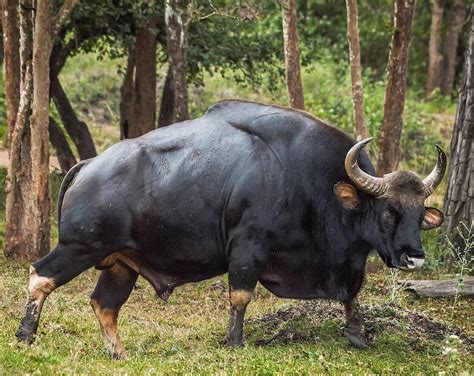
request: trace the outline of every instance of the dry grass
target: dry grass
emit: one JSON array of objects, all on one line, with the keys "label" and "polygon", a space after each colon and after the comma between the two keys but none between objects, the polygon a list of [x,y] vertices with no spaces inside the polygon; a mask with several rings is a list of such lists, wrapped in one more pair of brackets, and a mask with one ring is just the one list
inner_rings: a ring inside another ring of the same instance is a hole
[{"label": "dry grass", "polygon": [[[435,373],[441,371],[473,371],[474,362],[466,336],[455,360],[443,353],[444,337],[452,333],[450,325],[433,326],[428,332],[416,327],[415,315],[408,312],[414,308],[426,315],[428,321],[442,321],[449,316],[449,301],[419,301],[405,294],[400,300],[401,307],[388,306],[385,291],[391,288],[384,276],[386,269],[370,275],[362,299],[368,304],[365,308],[373,341],[370,349],[361,351],[351,348],[341,334],[342,312],[337,304],[301,302],[276,298],[260,286],[249,310],[246,330],[247,346],[242,349],[230,349],[221,344],[227,321],[227,295],[224,278],[183,286],[165,303],[155,298],[154,290],[142,278],[121,313],[119,326],[128,354],[126,359],[116,361],[110,360],[102,345],[96,321],[89,304],[88,294],[92,290],[98,275],[97,271],[91,270],[55,292],[47,299],[36,343],[30,347],[16,341],[14,334],[21,316],[26,290],[27,266],[0,260],[0,374],[194,374],[309,374],[320,372],[343,373]],[[472,329],[472,301],[461,300],[453,325]],[[257,346],[259,340],[274,338],[267,346]]]}]

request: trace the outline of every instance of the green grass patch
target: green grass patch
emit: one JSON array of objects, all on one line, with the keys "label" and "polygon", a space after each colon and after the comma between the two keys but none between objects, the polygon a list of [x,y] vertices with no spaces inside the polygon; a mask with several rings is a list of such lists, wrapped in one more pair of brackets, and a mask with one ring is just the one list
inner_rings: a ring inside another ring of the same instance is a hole
[{"label": "green grass patch", "polygon": [[[222,344],[227,322],[228,303],[225,278],[218,283],[212,280],[180,287],[167,303],[157,300],[154,291],[142,278],[121,313],[118,326],[128,354],[125,359],[116,361],[110,360],[103,346],[95,317],[89,305],[88,293],[92,290],[100,272],[91,269],[53,293],[46,302],[36,342],[31,346],[18,342],[14,336],[22,313],[27,284],[28,265],[10,262],[0,258],[0,373],[9,375],[30,373],[47,374],[264,374],[365,373],[414,373],[433,374],[443,371],[473,371],[472,346],[465,337],[457,348],[458,358],[451,362],[449,355],[443,355],[445,337],[450,334],[454,324],[472,330],[469,314],[474,306],[467,300],[461,300],[455,322],[442,323],[449,316],[441,307],[449,306],[450,301],[412,301],[410,296],[404,294],[398,305],[388,304],[384,291],[391,288],[383,278],[384,271],[369,275],[362,299],[371,339],[371,347],[366,350],[355,350],[342,335],[343,311],[339,304],[322,302],[305,302],[275,298],[260,286],[249,308],[245,330],[247,345],[241,349],[231,349]],[[428,321],[424,322],[415,320],[414,308]],[[258,340],[276,338],[264,346],[258,346]],[[441,323],[430,330],[430,322]]]}]

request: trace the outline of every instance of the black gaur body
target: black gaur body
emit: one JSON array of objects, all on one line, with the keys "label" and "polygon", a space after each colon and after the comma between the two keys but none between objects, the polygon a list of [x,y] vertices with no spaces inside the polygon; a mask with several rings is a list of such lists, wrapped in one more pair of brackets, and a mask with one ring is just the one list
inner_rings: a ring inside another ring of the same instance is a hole
[{"label": "black gaur body", "polygon": [[[225,101],[213,105],[202,117],[153,131],[141,137],[117,143],[96,158],[82,162],[71,170],[64,180],[59,199],[60,226],[59,243],[51,253],[33,264],[30,282],[29,314],[25,316],[18,333],[19,338],[30,340],[36,331],[42,303],[49,293],[92,266],[103,270],[91,302],[99,321],[106,344],[113,355],[119,356],[123,349],[115,328],[107,328],[106,317],[117,317],[119,309],[129,296],[138,275],[147,279],[163,299],[167,298],[176,286],[229,273],[231,313],[227,342],[232,345],[242,345],[242,328],[244,312],[258,281],[277,296],[302,299],[325,298],[344,302],[348,313],[348,338],[357,346],[362,347],[362,323],[357,309],[356,296],[362,284],[367,254],[374,247],[390,267],[408,267],[424,256],[418,232],[425,220],[425,182],[412,173],[393,178],[405,188],[400,201],[387,187],[382,195],[361,184],[350,185],[358,179],[348,175],[346,159],[356,142],[344,133],[305,113],[272,106],[240,101]],[[384,234],[401,226],[379,222],[390,211],[407,228],[391,246],[380,246]],[[376,174],[366,154],[359,150],[355,156],[355,165],[371,177]],[[411,214],[405,215],[408,201]]]}]

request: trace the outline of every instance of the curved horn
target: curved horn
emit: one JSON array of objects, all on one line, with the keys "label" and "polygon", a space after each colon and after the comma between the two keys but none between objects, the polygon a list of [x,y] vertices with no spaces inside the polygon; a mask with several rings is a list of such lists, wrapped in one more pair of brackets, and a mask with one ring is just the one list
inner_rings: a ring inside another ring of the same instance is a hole
[{"label": "curved horn", "polygon": [[354,145],[348,152],[345,159],[345,166],[346,172],[351,180],[356,186],[356,187],[369,194],[375,196],[379,196],[385,193],[387,189],[387,185],[383,178],[375,177],[368,174],[360,169],[357,162],[358,157],[361,149],[374,138],[368,138],[361,141]]},{"label": "curved horn", "polygon": [[430,196],[436,188],[440,183],[444,175],[446,168],[447,164],[446,160],[447,160],[445,153],[439,145],[435,145],[437,149],[438,153],[438,158],[437,163],[435,167],[432,171],[423,181],[425,188],[426,193],[426,197]]}]

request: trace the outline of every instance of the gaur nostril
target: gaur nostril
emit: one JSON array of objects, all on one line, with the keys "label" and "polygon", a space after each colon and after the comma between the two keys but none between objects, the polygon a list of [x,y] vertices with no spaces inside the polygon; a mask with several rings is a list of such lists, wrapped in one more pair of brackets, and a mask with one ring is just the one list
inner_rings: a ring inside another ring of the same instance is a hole
[{"label": "gaur nostril", "polygon": [[402,264],[405,264],[405,267],[409,269],[420,269],[424,263],[424,253],[421,254],[421,258],[413,255],[408,256],[406,253],[402,253],[401,257],[400,255],[400,260]]}]

